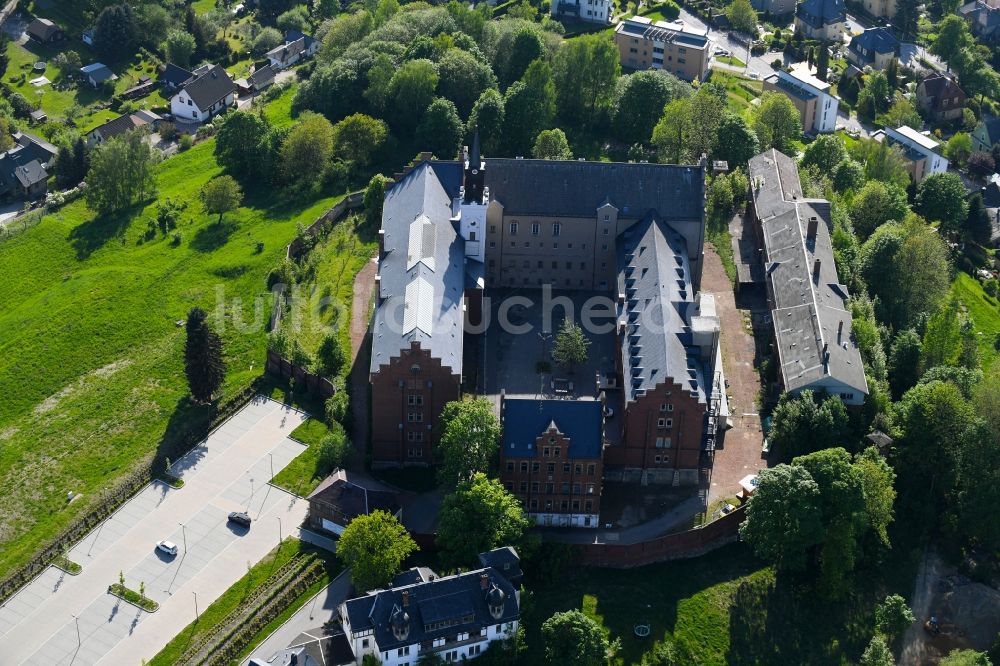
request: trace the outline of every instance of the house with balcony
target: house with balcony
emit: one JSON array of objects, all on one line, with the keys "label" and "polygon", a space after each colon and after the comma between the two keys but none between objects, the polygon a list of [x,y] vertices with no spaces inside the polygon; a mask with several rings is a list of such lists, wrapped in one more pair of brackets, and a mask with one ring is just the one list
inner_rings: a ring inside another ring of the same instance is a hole
[{"label": "house with balcony", "polygon": [[614,38],[623,68],[635,70],[646,69],[661,69],[688,81],[701,81],[707,76],[711,57],[711,43],[705,30],[696,28],[679,20],[671,22],[655,21],[643,16],[636,16],[619,22],[615,29]]},{"label": "house with balcony", "polygon": [[805,62],[792,67],[792,71],[779,70],[764,79],[764,91],[777,91],[788,97],[799,112],[803,131],[810,134],[829,133],[835,131],[839,104],[839,99],[831,93],[831,85],[811,74]]},{"label": "house with balcony", "polygon": [[914,182],[918,184],[926,177],[935,173],[946,173],[950,161],[940,153],[940,143],[934,139],[908,126],[902,126],[895,129],[886,127],[872,134],[872,139],[887,142],[891,145],[899,148],[910,175]]}]

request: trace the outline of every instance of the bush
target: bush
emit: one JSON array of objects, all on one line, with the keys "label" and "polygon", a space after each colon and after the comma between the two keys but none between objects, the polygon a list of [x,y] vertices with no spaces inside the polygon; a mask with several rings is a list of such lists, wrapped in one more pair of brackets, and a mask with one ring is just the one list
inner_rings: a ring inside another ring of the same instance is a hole
[{"label": "bush", "polygon": [[174,123],[164,121],[160,123],[159,130],[159,134],[162,140],[167,141],[173,141],[178,139],[179,133]]},{"label": "bush", "polygon": [[339,390],[325,402],[325,415],[327,423],[331,426],[336,423],[340,424],[344,424],[348,421],[349,411],[349,396],[346,390]]},{"label": "bush", "polygon": [[321,440],[319,447],[319,460],[322,467],[331,470],[335,468],[342,467],[353,451],[353,447],[350,441],[349,441],[343,428],[339,424],[332,427],[332,432]]},{"label": "bush", "polygon": [[340,343],[334,334],[327,334],[322,341],[317,351],[317,360],[321,374],[328,376],[335,376],[339,374],[346,360],[346,355]]},{"label": "bush", "polygon": [[991,297],[996,298],[998,293],[1000,290],[1000,283],[995,279],[990,279],[985,282],[983,286],[985,293]]},{"label": "bush", "polygon": [[180,136],[178,148],[181,152],[188,150],[192,147],[194,141],[192,136],[188,134],[184,134]]}]

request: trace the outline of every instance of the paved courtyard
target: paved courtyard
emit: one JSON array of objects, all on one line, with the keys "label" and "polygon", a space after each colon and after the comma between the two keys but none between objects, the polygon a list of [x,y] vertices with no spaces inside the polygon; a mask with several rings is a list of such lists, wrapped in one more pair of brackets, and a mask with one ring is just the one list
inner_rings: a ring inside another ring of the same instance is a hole
[{"label": "paved courtyard", "polygon": [[[79,576],[71,576],[51,567],[0,608],[0,664],[136,665],[156,654],[168,641],[195,618],[195,603],[201,612],[285,537],[298,536],[308,503],[267,483],[271,477],[306,448],[286,436],[306,418],[305,414],[274,401],[258,398],[209,435],[197,448],[172,466],[185,483],[179,490],[157,481],[146,488],[69,551],[68,558],[84,567]],[[109,585],[118,581],[119,571],[125,575],[126,586],[137,591],[144,582],[146,595],[161,604],[157,612],[149,614],[106,593]],[[254,523],[249,530],[227,524],[229,512],[248,511]],[[175,542],[180,550],[174,558],[154,550],[161,538]]]}]

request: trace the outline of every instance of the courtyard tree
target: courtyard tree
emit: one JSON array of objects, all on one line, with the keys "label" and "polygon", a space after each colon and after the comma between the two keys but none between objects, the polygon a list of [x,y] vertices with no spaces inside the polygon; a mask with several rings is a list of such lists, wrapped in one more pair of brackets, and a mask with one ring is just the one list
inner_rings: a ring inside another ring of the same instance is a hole
[{"label": "courtyard tree", "polygon": [[568,319],[555,337],[552,354],[555,361],[561,366],[568,368],[584,363],[587,359],[590,342],[580,327]]},{"label": "courtyard tree", "polygon": [[788,97],[783,94],[775,92],[764,92],[760,99],[760,104],[753,113],[753,127],[763,149],[773,148],[783,151],[788,151],[792,141],[796,140],[800,137],[802,129],[799,113]]},{"label": "courtyard tree", "polygon": [[555,129],[545,130],[539,133],[535,141],[531,156],[537,159],[558,160],[569,160],[573,158],[572,152],[564,132],[560,129],[556,128]]},{"label": "courtyard tree", "polygon": [[314,184],[322,178],[328,168],[333,152],[333,125],[324,117],[315,113],[308,112],[303,114],[298,124],[293,128],[284,142],[281,149],[282,168],[286,178],[293,182],[308,186]]},{"label": "courtyard tree", "polygon": [[661,119],[654,128],[652,135],[652,143],[657,152],[657,158],[661,163],[674,164],[681,164],[686,158],[688,150],[691,121],[691,103],[689,98],[680,98],[672,101],[665,106]]},{"label": "courtyard tree", "polygon": [[186,325],[186,341],[184,353],[185,371],[190,392],[194,400],[199,403],[210,403],[222,385],[225,375],[225,367],[222,341],[218,333],[212,330],[208,324],[206,311],[196,306],[188,314]]},{"label": "courtyard tree", "polygon": [[243,194],[239,185],[230,175],[223,175],[212,179],[203,186],[200,195],[205,212],[211,214],[218,214],[218,223],[221,224],[224,214],[237,209],[242,202]]},{"label": "courtyard tree", "polygon": [[401,523],[391,513],[377,509],[369,514],[356,517],[348,524],[338,541],[336,555],[345,567],[350,567],[352,581],[359,592],[386,586],[399,571],[404,560],[417,550],[417,546]]},{"label": "courtyard tree", "polygon": [[115,137],[96,146],[90,153],[90,165],[86,180],[87,184],[86,197],[88,207],[102,214],[122,210],[155,194],[154,167],[160,155],[147,141],[143,132],[130,132],[123,136]]},{"label": "courtyard tree", "polygon": [[770,469],[763,470],[758,477],[758,486],[747,505],[746,520],[740,525],[740,534],[758,556],[775,563],[778,567],[797,570],[805,567],[808,550],[821,542],[824,537],[822,518],[820,488],[805,468],[782,464]]},{"label": "courtyard tree", "polygon": [[891,640],[901,636],[912,624],[916,619],[902,595],[894,594],[888,596],[876,606],[874,614],[876,630]]},{"label": "courtyard tree", "polygon": [[447,489],[454,489],[462,482],[473,478],[477,473],[487,472],[498,450],[501,432],[499,421],[494,413],[492,403],[483,397],[478,399],[453,401],[446,404],[438,421],[440,434],[437,452],[441,465],[438,471],[439,482]]},{"label": "courtyard tree", "polygon": [[500,481],[488,478],[484,473],[476,473],[471,479],[461,482],[456,489],[445,496],[441,509],[436,541],[442,549],[442,556],[451,567],[467,567],[475,564],[477,554],[505,545],[516,545],[520,543],[529,525],[519,500],[505,489]]},{"label": "courtyard tree", "polygon": [[569,664],[576,666],[602,666],[606,663],[611,646],[608,637],[607,631],[593,620],[578,610],[572,610],[564,612],[556,612],[542,624],[542,636],[545,647],[545,659],[548,664],[563,666]]}]

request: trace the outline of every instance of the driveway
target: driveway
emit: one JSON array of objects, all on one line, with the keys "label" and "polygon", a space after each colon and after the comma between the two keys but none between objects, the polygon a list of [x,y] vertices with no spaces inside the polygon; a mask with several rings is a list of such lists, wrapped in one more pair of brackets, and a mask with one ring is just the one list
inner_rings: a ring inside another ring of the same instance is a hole
[{"label": "driveway", "polygon": [[[298,536],[308,503],[267,483],[271,477],[293,460],[306,447],[286,437],[307,415],[274,401],[259,397],[210,434],[204,442],[172,466],[174,473],[185,481],[179,490],[157,481],[146,488],[69,551],[69,559],[82,565],[82,573],[73,577],[51,567],[0,608],[0,661],[4,664],[108,664],[136,664],[155,655],[168,641],[195,618],[195,603],[203,611],[284,537]],[[144,582],[146,595],[160,604],[159,611],[149,614],[106,593],[109,585],[117,581],[121,571],[128,587],[137,590]],[[226,524],[229,511],[248,511],[255,523],[247,530]],[[174,557],[164,556],[153,548],[161,538],[176,542],[180,552]]]},{"label": "driveway", "polygon": [[780,53],[766,53],[762,56],[748,56],[748,45],[731,37],[728,31],[721,31],[714,27],[707,24],[697,16],[681,7],[679,18],[687,24],[702,30],[707,30],[709,39],[713,42],[713,48],[718,47],[725,49],[741,60],[748,63],[746,70],[735,68],[736,72],[756,72],[761,79],[775,72],[769,63],[775,59],[782,57]]}]

